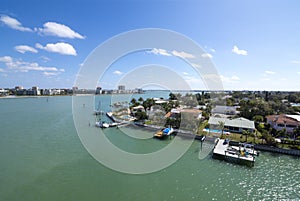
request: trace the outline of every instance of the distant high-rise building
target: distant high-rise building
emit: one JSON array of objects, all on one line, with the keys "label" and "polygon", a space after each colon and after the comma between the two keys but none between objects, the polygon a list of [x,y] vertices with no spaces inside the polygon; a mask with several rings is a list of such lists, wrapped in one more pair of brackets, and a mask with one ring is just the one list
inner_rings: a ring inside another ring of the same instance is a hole
[{"label": "distant high-rise building", "polygon": [[101,87],[97,87],[96,90],[95,94],[101,94],[102,92],[102,88]]},{"label": "distant high-rise building", "polygon": [[118,88],[119,91],[125,91],[125,85],[119,85]]},{"label": "distant high-rise building", "polygon": [[23,86],[17,86],[16,85],[15,90],[23,90]]}]

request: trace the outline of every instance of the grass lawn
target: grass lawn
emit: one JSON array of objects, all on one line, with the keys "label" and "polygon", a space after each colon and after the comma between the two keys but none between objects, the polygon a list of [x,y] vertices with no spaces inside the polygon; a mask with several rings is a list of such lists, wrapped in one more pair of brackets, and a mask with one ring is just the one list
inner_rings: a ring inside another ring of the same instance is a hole
[{"label": "grass lawn", "polygon": [[[225,138],[235,141],[242,142],[246,142],[246,136],[243,135],[238,133],[231,133],[227,135],[225,134],[223,134],[222,138],[225,139]],[[247,139],[247,143],[253,143],[253,144],[257,143],[261,143],[262,141],[262,140],[257,138],[257,137],[255,138],[251,136],[248,136]]]}]

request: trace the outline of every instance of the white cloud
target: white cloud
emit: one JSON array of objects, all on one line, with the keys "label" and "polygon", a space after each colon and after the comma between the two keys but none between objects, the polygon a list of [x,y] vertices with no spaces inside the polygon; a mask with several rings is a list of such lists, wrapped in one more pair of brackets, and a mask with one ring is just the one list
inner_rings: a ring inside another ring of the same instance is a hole
[{"label": "white cloud", "polygon": [[230,76],[227,77],[227,76],[220,75],[222,82],[231,84],[236,83],[238,83],[240,80],[241,79],[237,76],[236,75]]},{"label": "white cloud", "polygon": [[27,62],[19,60],[16,60],[8,56],[3,56],[5,57],[0,57],[0,62],[4,62],[8,69],[13,70],[19,72],[38,71],[47,71],[60,72],[64,72],[64,69],[59,69],[55,67],[50,67],[40,66],[38,63],[34,62]]},{"label": "white cloud", "polygon": [[118,70],[117,70],[113,72],[113,74],[120,75],[124,74],[120,71]]},{"label": "white cloud", "polygon": [[207,53],[203,53],[201,56],[204,58],[212,58],[213,56],[211,54]]},{"label": "white cloud", "polygon": [[35,48],[25,45],[17,45],[19,46],[15,46],[15,50],[23,54],[26,52],[38,53],[36,52],[38,52]]},{"label": "white cloud", "polygon": [[167,50],[163,49],[160,49],[154,48],[150,51],[149,52],[149,53],[153,53],[153,54],[166,56],[170,56],[172,55],[168,53]]},{"label": "white cloud", "polygon": [[242,55],[246,56],[248,54],[246,50],[241,50],[235,45],[232,50],[232,52],[238,54],[238,55]]},{"label": "white cloud", "polygon": [[5,72],[5,70],[1,68],[0,67],[0,71],[1,73]]},{"label": "white cloud", "polygon": [[39,32],[40,34],[45,35],[55,36],[59,37],[75,39],[74,38],[84,39],[85,37],[78,33],[74,31],[69,27],[65,25],[54,22],[46,22],[43,26],[43,28],[36,28],[35,30]]},{"label": "white cloud", "polygon": [[195,56],[191,54],[187,53],[183,51],[179,52],[175,50],[173,50],[172,53],[174,56],[180,57],[186,59],[191,58],[195,58]]},{"label": "white cloud", "polygon": [[43,72],[43,75],[48,76],[46,77],[55,76],[59,74],[55,72]]},{"label": "white cloud", "polygon": [[266,74],[271,75],[275,74],[275,72],[274,71],[270,71],[269,70],[265,71]]},{"label": "white cloud", "polygon": [[50,43],[45,46],[42,46],[42,45],[38,43],[34,46],[37,48],[45,50],[49,52],[59,53],[60,54],[67,55],[71,55],[75,56],[77,55],[76,51],[73,46],[67,43],[61,42],[57,43],[54,43],[56,44]]},{"label": "white cloud", "polygon": [[43,60],[42,61],[46,63],[51,60],[51,59],[45,56],[44,56],[39,57]]},{"label": "white cloud", "polygon": [[181,52],[174,50],[171,52],[168,51],[164,49],[154,48],[150,51],[148,51],[148,53],[152,53],[157,55],[168,56],[173,56],[171,55],[175,56],[185,59],[191,58],[195,58],[195,56],[186,52],[182,51]]},{"label": "white cloud", "polygon": [[196,68],[201,68],[201,65],[195,63],[191,63],[192,66]]},{"label": "white cloud", "polygon": [[183,72],[184,75],[188,75],[188,73],[187,72]]},{"label": "white cloud", "polygon": [[2,15],[1,17],[0,15],[0,21],[9,27],[16,30],[23,31],[32,32],[33,30],[29,28],[23,26],[17,19],[10,17],[6,15]]},{"label": "white cloud", "polygon": [[3,56],[5,57],[0,57],[0,62],[8,63],[13,61],[12,57],[8,56]]}]

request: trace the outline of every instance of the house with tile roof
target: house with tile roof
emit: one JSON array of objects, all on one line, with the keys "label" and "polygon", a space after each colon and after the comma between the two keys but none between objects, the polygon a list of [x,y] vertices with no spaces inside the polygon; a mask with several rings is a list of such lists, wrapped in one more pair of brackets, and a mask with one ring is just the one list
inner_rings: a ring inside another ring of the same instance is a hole
[{"label": "house with tile roof", "polygon": [[286,129],[287,133],[293,133],[293,130],[299,126],[300,126],[300,115],[294,115],[281,114],[277,115],[270,115],[266,117],[267,121],[267,123],[271,125],[271,127],[277,130],[277,131],[281,130]]}]

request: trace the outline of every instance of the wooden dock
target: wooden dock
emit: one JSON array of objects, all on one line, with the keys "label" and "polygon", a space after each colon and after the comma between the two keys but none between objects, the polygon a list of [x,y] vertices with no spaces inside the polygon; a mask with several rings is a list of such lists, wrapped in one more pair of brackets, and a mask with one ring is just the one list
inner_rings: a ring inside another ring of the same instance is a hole
[{"label": "wooden dock", "polygon": [[255,161],[254,150],[248,149],[244,147],[238,147],[229,145],[229,141],[222,139],[217,139],[217,141],[213,150],[213,157],[215,158],[233,162],[241,164],[245,164],[248,165],[253,166]]}]

